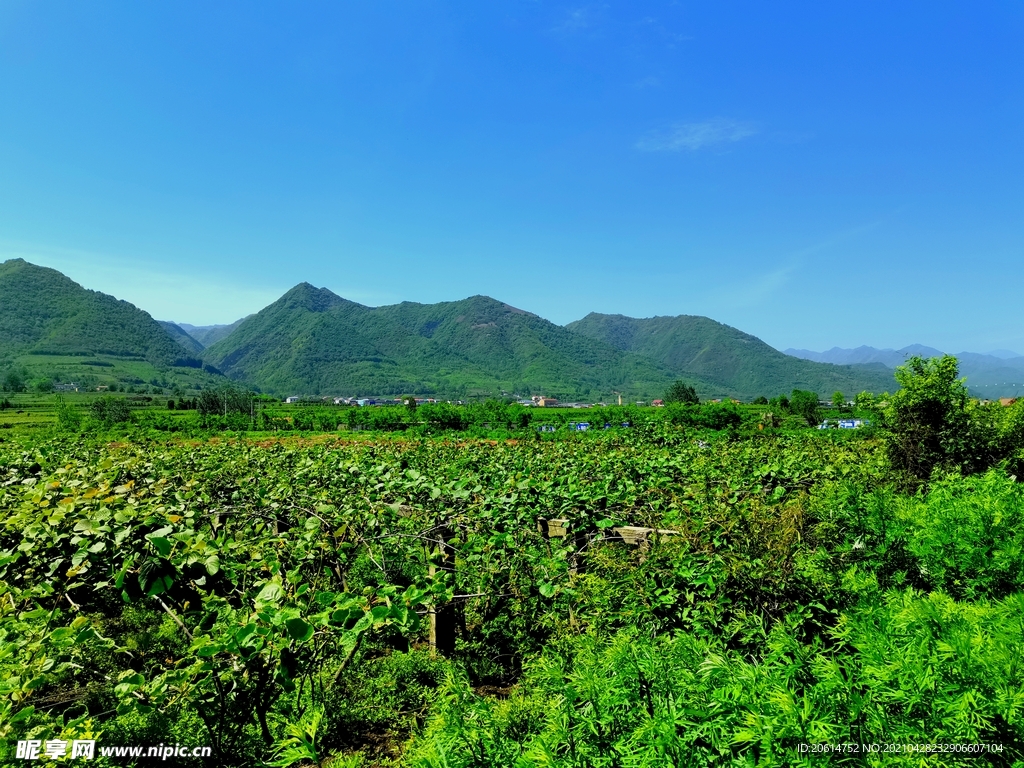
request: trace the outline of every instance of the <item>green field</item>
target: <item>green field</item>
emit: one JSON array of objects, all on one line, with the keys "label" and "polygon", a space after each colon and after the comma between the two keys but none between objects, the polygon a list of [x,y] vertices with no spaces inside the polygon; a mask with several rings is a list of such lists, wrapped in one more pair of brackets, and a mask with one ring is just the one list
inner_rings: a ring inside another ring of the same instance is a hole
[{"label": "green field", "polygon": [[[636,410],[630,427],[548,433],[496,422],[517,412],[497,403],[469,413],[463,429],[440,429],[445,413],[422,410],[356,432],[324,414],[387,412],[383,409],[267,408],[273,431],[246,431],[198,413],[138,408],[124,424],[105,426],[86,414],[72,431],[51,425],[5,430],[0,449],[0,730],[10,751],[16,740],[95,739],[99,748],[160,744],[211,747],[212,758],[174,758],[182,766],[618,766],[1021,765],[1024,760],[1024,489],[1024,408],[979,407],[937,363],[906,380],[900,394],[874,411],[881,424],[870,430],[815,430],[789,415],[778,425],[760,409],[669,408]],[[97,765],[134,764],[98,751]],[[42,401],[20,408],[45,422]]]},{"label": "green field", "polygon": [[15,357],[5,368],[25,372],[25,380],[30,383],[48,380],[55,383],[78,384],[80,391],[95,390],[97,386],[118,386],[150,389],[158,388],[168,392],[176,390],[189,391],[206,386],[223,384],[223,379],[205,372],[200,369],[157,365],[144,359],[103,354],[77,355],[45,355],[25,354]]}]

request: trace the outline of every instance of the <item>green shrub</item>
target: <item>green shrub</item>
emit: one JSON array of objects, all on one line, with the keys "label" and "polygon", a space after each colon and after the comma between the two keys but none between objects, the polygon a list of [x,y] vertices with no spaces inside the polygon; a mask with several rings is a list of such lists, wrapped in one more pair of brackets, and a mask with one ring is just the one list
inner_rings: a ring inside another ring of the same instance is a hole
[{"label": "green shrub", "polygon": [[895,375],[901,387],[891,398],[883,411],[884,435],[888,454],[893,467],[911,480],[919,482],[928,480],[936,469],[953,469],[965,472],[983,471],[1001,458],[996,409],[980,405],[970,397],[963,380],[958,378],[958,363],[955,357],[947,356],[927,360],[915,356],[897,369]]},{"label": "green shrub", "polygon": [[125,398],[107,395],[99,398],[93,402],[90,409],[93,416],[102,426],[109,426],[130,421],[132,417],[130,405]]},{"label": "green shrub", "polygon": [[982,475],[967,478],[953,477],[935,484],[926,496],[902,500],[900,515],[907,530],[908,549],[919,561],[922,574],[928,582],[958,598],[999,597],[1024,589],[1024,487],[1006,477],[1005,473],[995,470]]}]

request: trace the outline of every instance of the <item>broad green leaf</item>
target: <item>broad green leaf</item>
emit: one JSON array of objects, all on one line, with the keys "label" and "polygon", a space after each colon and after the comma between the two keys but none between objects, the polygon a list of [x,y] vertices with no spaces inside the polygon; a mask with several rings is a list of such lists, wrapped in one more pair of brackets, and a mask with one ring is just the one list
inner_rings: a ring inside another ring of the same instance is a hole
[{"label": "broad green leaf", "polygon": [[314,635],[314,628],[301,618],[293,618],[286,621],[286,628],[288,633],[291,638],[299,642],[306,642]]},{"label": "broad green leaf", "polygon": [[276,602],[282,599],[284,595],[284,591],[282,585],[276,582],[267,582],[257,596],[257,600],[261,602]]}]

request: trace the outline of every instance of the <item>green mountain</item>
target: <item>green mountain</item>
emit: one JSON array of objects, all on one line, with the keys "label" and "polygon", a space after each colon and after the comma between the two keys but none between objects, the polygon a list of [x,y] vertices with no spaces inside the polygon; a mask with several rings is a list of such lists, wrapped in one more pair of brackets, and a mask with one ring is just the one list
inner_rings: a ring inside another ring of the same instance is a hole
[{"label": "green mountain", "polygon": [[[434,393],[455,396],[543,393],[557,397],[580,397],[593,400],[611,399],[615,390],[627,397],[658,397],[672,380],[672,374],[659,364],[567,330],[533,314],[484,296],[429,305],[409,303],[371,308],[341,298],[330,291],[302,283],[257,314],[245,320],[236,330],[204,351],[204,359],[232,377],[281,394],[373,394]],[[709,383],[688,376],[701,392]]]},{"label": "green mountain", "polygon": [[151,362],[169,363],[182,355],[182,349],[153,318],[129,303],[101,293],[85,289],[56,270],[35,266],[21,259],[0,262],[0,357],[23,353],[87,355],[98,353],[147,359]]},{"label": "green mountain", "polygon": [[[372,309],[303,282],[260,312],[229,326],[199,328],[158,321],[129,303],[83,287],[58,272],[17,259],[0,263],[0,381],[13,371],[14,379],[45,388],[47,380],[95,385],[117,383],[174,389],[221,382],[220,371],[245,385],[278,394],[370,395],[431,394],[454,397],[545,394],[557,398],[612,401],[619,392],[626,399],[660,397],[676,378],[694,385],[702,398],[769,396],[800,388],[826,395],[838,389],[848,394],[893,389],[892,373],[880,366],[822,364],[783,355],[755,337],[703,317],[659,317],[641,320],[615,315],[592,314],[564,327],[486,296],[427,305],[408,302]],[[204,340],[216,339],[203,350]]]},{"label": "green mountain", "polygon": [[192,355],[198,355],[204,348],[204,346],[178,325],[169,321],[157,321],[160,326],[183,348]]},{"label": "green mountain", "polygon": [[86,289],[56,270],[37,266],[19,258],[0,263],[0,369],[14,371],[20,380],[31,381],[53,380],[91,384],[123,382],[134,384],[161,382],[161,386],[187,386],[193,382],[210,380],[211,375],[200,370],[202,363],[148,314],[129,303],[99,292]]},{"label": "green mountain", "polygon": [[567,328],[578,334],[607,343],[620,350],[635,353],[657,362],[680,377],[697,377],[714,383],[741,397],[772,396],[790,391],[795,388],[813,391],[824,397],[838,390],[850,395],[866,390],[880,392],[895,389],[892,372],[879,365],[836,365],[812,362],[785,355],[753,336],[705,317],[684,315],[639,319],[618,315],[591,313],[582,319],[568,324]]}]

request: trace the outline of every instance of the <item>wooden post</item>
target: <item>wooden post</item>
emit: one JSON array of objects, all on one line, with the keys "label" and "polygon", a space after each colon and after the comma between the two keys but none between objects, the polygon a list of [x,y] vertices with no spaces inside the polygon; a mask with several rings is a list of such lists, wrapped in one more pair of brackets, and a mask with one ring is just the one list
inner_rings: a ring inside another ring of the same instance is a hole
[{"label": "wooden post", "polygon": [[[456,618],[455,604],[449,603],[439,606],[432,603],[428,609],[429,631],[429,643],[432,654],[450,656],[454,653],[456,634]],[[428,568],[428,573],[431,578],[439,571],[454,571],[454,550],[448,543],[452,536],[449,529],[440,529],[436,534],[439,543],[437,555],[432,558]]]}]

